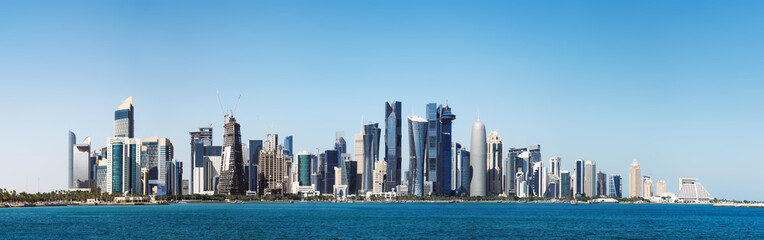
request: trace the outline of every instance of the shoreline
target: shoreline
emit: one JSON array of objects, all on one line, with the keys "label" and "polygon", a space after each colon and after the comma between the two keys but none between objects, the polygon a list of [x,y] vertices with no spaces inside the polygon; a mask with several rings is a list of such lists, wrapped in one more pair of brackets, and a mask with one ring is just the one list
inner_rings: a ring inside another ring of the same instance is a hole
[{"label": "shoreline", "polygon": [[[226,201],[184,200],[177,202],[137,202],[117,203],[111,202],[89,203],[0,203],[0,208],[42,207],[95,206],[132,206],[155,205],[193,204],[228,204],[251,203],[271,203],[275,204],[282,203],[288,203],[292,204],[299,203],[327,203],[350,204],[357,203],[368,204],[375,203],[379,204],[398,203],[521,203],[519,204],[527,203],[529,204],[542,203],[570,204],[569,202],[559,201],[498,201],[494,200],[490,201],[463,201],[459,200],[455,201],[447,200],[412,200],[390,201],[353,201],[347,202],[325,201],[296,201],[284,200],[262,201]],[[578,205],[598,204],[652,204],[693,205],[711,205],[714,207],[764,207],[764,203],[718,203],[714,204],[710,203],[662,203],[640,202],[597,203],[580,202]]]}]

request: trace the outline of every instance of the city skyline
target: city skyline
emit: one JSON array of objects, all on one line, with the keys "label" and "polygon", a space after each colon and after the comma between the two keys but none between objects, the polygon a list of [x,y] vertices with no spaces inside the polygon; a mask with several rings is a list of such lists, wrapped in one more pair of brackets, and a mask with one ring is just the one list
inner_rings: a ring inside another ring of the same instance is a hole
[{"label": "city skyline", "polygon": [[[453,121],[453,140],[469,149],[470,127],[479,113],[487,132],[498,130],[505,149],[539,144],[543,147],[542,160],[561,156],[561,169],[572,171],[575,158],[597,162],[597,171],[623,176],[623,185],[627,185],[629,164],[636,158],[643,174],[665,182],[667,192],[678,192],[677,178],[698,178],[716,198],[764,200],[763,190],[740,187],[738,181],[757,182],[755,169],[762,167],[757,149],[762,145],[761,111],[756,103],[762,102],[759,62],[761,30],[750,24],[762,18],[745,9],[753,6],[700,5],[675,20],[676,11],[618,4],[613,4],[586,9],[570,3],[550,7],[549,12],[523,12],[524,6],[507,9],[512,14],[466,5],[428,8],[421,3],[408,3],[413,10],[383,7],[376,12],[369,10],[379,6],[369,3],[336,9],[314,5],[305,17],[265,15],[270,10],[306,12],[307,7],[283,5],[251,5],[264,15],[235,14],[211,22],[234,27],[216,28],[202,23],[208,17],[186,18],[207,6],[191,4],[167,16],[159,16],[175,4],[161,3],[127,11],[108,4],[95,4],[83,9],[62,5],[64,19],[30,18],[48,11],[21,4],[15,11],[0,10],[1,28],[0,50],[14,58],[0,58],[0,68],[8,93],[0,96],[1,124],[10,128],[0,147],[7,155],[0,170],[0,188],[31,192],[67,189],[65,135],[69,129],[80,139],[91,136],[91,150],[103,148],[113,132],[114,109],[127,97],[134,96],[135,138],[167,137],[175,144],[175,159],[184,162],[184,179],[190,176],[188,133],[213,122],[215,144],[222,143],[223,124],[214,90],[220,88],[224,104],[231,109],[237,95],[243,94],[237,115],[243,140],[264,139],[268,132],[294,137],[294,152],[332,149],[336,130],[354,134],[369,122],[384,124],[383,102],[393,100],[402,102],[401,116],[425,116],[427,103],[449,104],[459,118]],[[665,23],[683,26],[683,35],[660,31]],[[652,18],[617,16],[624,11],[644,11]],[[723,164],[715,164],[720,158],[704,149],[727,149]],[[30,157],[43,138],[49,150]],[[398,13],[392,24],[379,21],[384,15]],[[402,137],[402,157],[408,157],[408,138]],[[106,22],[89,21],[104,14],[116,14]],[[146,20],[124,21],[123,15],[147,16]],[[739,172],[740,178],[731,179],[718,171]],[[396,40],[389,43],[373,40],[376,36]],[[621,24],[636,25],[623,31],[615,28]],[[539,19],[555,12],[564,17]],[[168,31],[178,25],[189,32]],[[117,40],[124,34],[136,34],[127,40]],[[155,39],[144,39],[141,34],[154,34]],[[460,8],[470,16],[459,18]],[[408,128],[402,127],[402,136],[408,136]],[[240,33],[251,26],[254,32]],[[425,21],[429,17],[443,22]],[[732,166],[751,166],[738,170]]]}]

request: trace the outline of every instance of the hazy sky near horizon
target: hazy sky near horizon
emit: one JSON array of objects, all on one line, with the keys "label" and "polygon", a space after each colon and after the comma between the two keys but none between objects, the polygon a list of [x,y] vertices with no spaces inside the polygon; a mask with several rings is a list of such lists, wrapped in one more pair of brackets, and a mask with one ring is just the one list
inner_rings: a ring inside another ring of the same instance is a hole
[{"label": "hazy sky near horizon", "polygon": [[[336,131],[344,131],[351,151],[354,135],[361,130],[362,119],[383,124],[385,101],[402,101],[404,115],[424,115],[426,102],[449,103],[457,117],[454,123],[454,140],[467,145],[478,112],[488,131],[499,130],[506,148],[540,144],[545,166],[552,155],[562,157],[562,168],[572,170],[575,158],[597,161],[597,170],[624,177],[623,192],[628,195],[628,167],[635,158],[641,165],[643,175],[667,182],[668,192],[678,192],[678,177],[697,177],[714,197],[764,201],[762,170],[764,75],[764,3],[759,1],[641,1],[537,2],[493,1],[477,2],[455,1],[290,1],[284,2],[244,1],[205,2],[195,1],[7,1],[0,4],[0,125],[5,127],[0,143],[0,188],[32,192],[64,189],[67,185],[67,131],[71,129],[80,141],[92,135],[94,149],[104,147],[113,130],[113,112],[127,96],[134,96],[136,137],[166,136],[175,144],[176,158],[185,162],[185,179],[190,176],[188,131],[213,123],[216,144],[221,144],[222,115],[215,92],[219,88],[226,108],[232,108],[238,95],[242,95],[236,114],[244,139],[263,139],[269,130],[282,136],[294,135],[295,151],[332,148]],[[403,132],[404,159],[408,157],[408,127]]]}]

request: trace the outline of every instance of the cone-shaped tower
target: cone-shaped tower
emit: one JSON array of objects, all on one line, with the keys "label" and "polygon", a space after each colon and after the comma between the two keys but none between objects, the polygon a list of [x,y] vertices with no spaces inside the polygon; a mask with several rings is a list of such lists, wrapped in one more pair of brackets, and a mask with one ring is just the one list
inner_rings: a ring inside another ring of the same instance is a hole
[{"label": "cone-shaped tower", "polygon": [[478,119],[472,126],[471,139],[470,166],[472,173],[472,178],[470,186],[470,196],[486,196],[486,175],[487,167],[486,165],[487,157],[486,153],[487,149],[486,132],[484,124]]}]

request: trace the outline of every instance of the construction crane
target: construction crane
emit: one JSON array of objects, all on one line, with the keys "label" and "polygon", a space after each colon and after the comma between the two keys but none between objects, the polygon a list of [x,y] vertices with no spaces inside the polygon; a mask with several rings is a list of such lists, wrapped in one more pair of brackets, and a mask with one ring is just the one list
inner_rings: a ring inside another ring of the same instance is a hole
[{"label": "construction crane", "polygon": [[238,107],[239,102],[241,97],[241,95],[238,96],[235,106],[233,110],[230,110],[230,113],[227,113],[221,99],[220,94],[220,92],[217,88],[216,91],[219,102],[223,116],[223,121],[224,123],[228,122],[226,120],[227,117],[233,117]]}]

